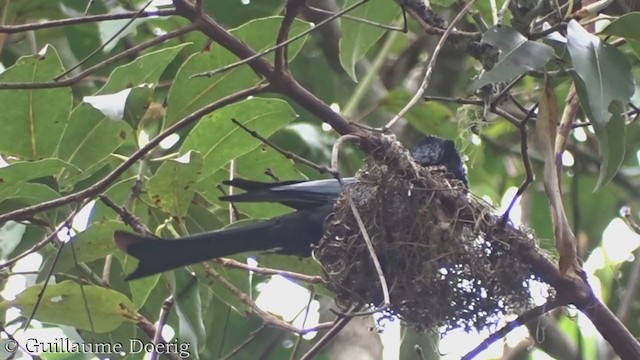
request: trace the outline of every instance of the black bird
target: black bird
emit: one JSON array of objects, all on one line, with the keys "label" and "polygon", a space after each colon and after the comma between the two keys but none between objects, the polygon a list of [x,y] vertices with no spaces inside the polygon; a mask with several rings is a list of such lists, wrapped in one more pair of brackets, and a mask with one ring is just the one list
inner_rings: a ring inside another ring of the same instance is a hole
[{"label": "black bird", "polygon": [[[221,200],[236,202],[275,202],[283,204],[297,210],[291,213],[258,223],[193,235],[174,240],[143,236],[122,231],[115,231],[114,240],[122,251],[140,260],[136,270],[127,276],[127,280],[136,279],[195,263],[211,259],[249,251],[270,251],[287,255],[310,256],[312,245],[317,244],[323,235],[324,220],[332,211],[334,203],[341,194],[342,188],[336,179],[266,183],[241,179],[234,179],[223,183],[243,189],[245,193],[220,197]],[[426,135],[413,149],[411,153],[414,159],[424,166],[445,166],[448,172],[467,186],[466,173],[461,159],[452,141]],[[355,178],[346,178],[342,180],[346,186],[355,181]]]}]

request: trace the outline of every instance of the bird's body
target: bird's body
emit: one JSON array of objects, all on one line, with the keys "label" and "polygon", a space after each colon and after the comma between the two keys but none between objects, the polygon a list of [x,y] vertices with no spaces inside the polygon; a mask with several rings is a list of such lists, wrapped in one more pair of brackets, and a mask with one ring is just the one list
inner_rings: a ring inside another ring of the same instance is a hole
[{"label": "bird's body", "polygon": [[[220,197],[222,200],[234,202],[278,202],[297,210],[294,212],[258,223],[189,236],[174,240],[147,237],[122,231],[115,231],[114,238],[119,248],[140,261],[138,267],[127,279],[135,279],[206,260],[251,251],[271,251],[287,255],[310,256],[312,248],[322,238],[325,219],[332,212],[334,203],[342,193],[342,187],[336,179],[330,179],[306,181],[287,181],[275,183],[268,183],[239,179],[235,179],[224,183],[243,189],[245,193]],[[424,166],[443,165],[456,178],[467,184],[462,161],[452,141],[429,136],[422,139],[414,148],[412,152],[414,159]],[[348,187],[357,178],[345,178],[342,183]]]}]

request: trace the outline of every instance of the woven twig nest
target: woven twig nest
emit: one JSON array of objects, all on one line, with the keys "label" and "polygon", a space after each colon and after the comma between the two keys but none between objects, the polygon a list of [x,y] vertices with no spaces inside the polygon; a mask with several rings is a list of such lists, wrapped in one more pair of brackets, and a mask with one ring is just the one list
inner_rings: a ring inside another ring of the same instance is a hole
[{"label": "woven twig nest", "polygon": [[[533,236],[520,230],[510,231],[497,225],[498,219],[489,205],[468,195],[462,183],[448,178],[442,169],[421,167],[411,162],[408,154],[393,141],[378,153],[379,162],[388,165],[377,165],[372,162],[357,174],[358,181],[347,187],[362,218],[384,272],[390,295],[390,311],[419,332],[437,328],[480,328],[496,323],[500,314],[519,313],[531,306],[528,285],[532,276],[529,267],[520,260],[520,254],[538,250]],[[364,239],[347,200],[343,194],[325,224],[325,235],[313,254],[322,264],[330,289],[335,292],[337,303],[345,309],[355,304],[367,304],[380,305],[383,299],[380,282]]]}]

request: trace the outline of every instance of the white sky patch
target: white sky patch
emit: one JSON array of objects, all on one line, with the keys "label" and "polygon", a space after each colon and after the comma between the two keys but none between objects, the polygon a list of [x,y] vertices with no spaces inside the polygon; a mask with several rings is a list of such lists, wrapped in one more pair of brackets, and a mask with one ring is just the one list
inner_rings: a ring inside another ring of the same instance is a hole
[{"label": "white sky patch", "polygon": [[[308,328],[316,326],[319,321],[319,302],[315,300],[309,302],[310,292],[305,288],[292,282],[281,276],[275,275],[266,283],[261,284],[259,288],[260,294],[255,301],[256,305],[265,311],[282,317],[283,321],[293,321],[294,326],[301,327]],[[304,339],[314,338],[315,332],[305,334]],[[308,314],[305,322],[305,316],[307,305],[309,305]]]},{"label": "white sky patch", "polygon": [[573,136],[576,140],[580,142],[584,142],[587,140],[587,136],[585,131],[583,127],[576,127],[572,132]]},{"label": "white sky patch", "polygon": [[614,218],[604,230],[602,238],[602,246],[606,256],[611,263],[616,264],[631,259],[633,251],[640,246],[640,236],[631,230],[621,218]]},{"label": "white sky patch", "polygon": [[91,213],[95,205],[95,200],[92,200],[79,211],[77,215],[73,218],[72,225],[73,229],[79,232],[86,230],[89,222]]},{"label": "white sky patch", "polygon": [[113,94],[92,96],[87,96],[83,97],[83,102],[87,103],[102,113],[108,118],[113,121],[118,121],[123,119],[126,101],[132,89],[128,88]]},{"label": "white sky patch", "polygon": [[602,247],[597,247],[592,251],[587,259],[583,265],[583,269],[588,275],[592,275],[598,270],[602,269],[606,266],[606,262],[605,255],[603,251]]},{"label": "white sky patch", "polygon": [[172,4],[172,0],[153,0],[148,8],[151,9],[152,7],[156,7],[171,6]]},{"label": "white sky patch", "polygon": [[173,147],[180,139],[180,135],[174,133],[170,135],[161,141],[159,145],[161,148],[167,150]]},{"label": "white sky patch", "polygon": [[340,113],[341,109],[340,105],[337,103],[332,103],[330,106],[331,110],[337,113]]},{"label": "white sky patch", "polygon": [[570,167],[574,165],[575,161],[573,156],[571,153],[571,152],[565,150],[562,155],[562,162],[563,166],[565,166]]},{"label": "white sky patch", "polygon": [[185,164],[186,164],[190,163],[191,151],[188,151],[188,152],[181,156],[175,159],[175,161]]},{"label": "white sky patch", "polygon": [[[474,331],[470,332],[466,332],[461,329],[455,329],[448,332],[439,342],[439,351],[442,355],[440,359],[443,360],[458,360],[463,356],[473,349],[491,333],[486,329],[479,332]],[[503,341],[498,341],[494,343],[487,349],[474,358],[478,360],[501,358],[503,350]]]},{"label": "white sky patch", "polygon": [[[522,210],[520,204],[521,197],[517,198],[510,212],[509,217],[515,226],[518,227],[521,225],[522,214]],[[518,188],[516,187],[511,187],[506,190],[501,201],[499,212],[504,213],[507,209],[510,203],[513,199],[517,192]]]}]

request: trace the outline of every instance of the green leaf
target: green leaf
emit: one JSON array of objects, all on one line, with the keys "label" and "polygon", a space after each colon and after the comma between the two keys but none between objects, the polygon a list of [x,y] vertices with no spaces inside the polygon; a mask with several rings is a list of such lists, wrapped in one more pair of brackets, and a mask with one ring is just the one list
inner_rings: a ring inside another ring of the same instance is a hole
[{"label": "green leaf", "polygon": [[249,152],[258,146],[260,142],[233,123],[230,119],[234,119],[267,138],[276,131],[295,119],[296,115],[287,102],[277,99],[252,98],[225,107],[202,118],[186,138],[181,148],[181,153],[191,150],[198,151],[203,156],[204,162],[202,173],[203,178],[212,174],[232,160],[237,158]]},{"label": "green leaf", "polygon": [[106,83],[98,92],[98,94],[108,94],[116,92],[126,88],[130,88],[144,84],[151,84],[156,85],[165,69],[174,59],[177,55],[187,44],[181,44],[179,45],[144,54],[133,61],[118,67],[111,73]]},{"label": "green leaf", "polygon": [[568,48],[576,74],[575,81],[577,91],[583,109],[591,121],[598,139],[599,149],[602,160],[598,182],[594,190],[598,190],[608,183],[618,171],[625,156],[624,141],[625,124],[620,115],[622,111],[621,104],[626,104],[634,93],[635,89],[630,65],[625,55],[618,49],[602,41],[596,36],[589,33],[576,21],[570,21],[567,31]]},{"label": "green leaf", "polygon": [[[257,84],[262,80],[248,66],[244,65],[210,77],[191,78],[195,74],[213,70],[238,61],[237,57],[221,46],[214,43],[209,50],[191,56],[179,70],[171,87],[168,98],[168,104],[165,122],[165,128],[178,120],[203,107],[227,95]],[[230,30],[232,34],[256,51],[267,49],[275,44],[275,34],[279,29],[282,17],[272,17],[252,21],[236,29]],[[288,45],[289,60],[294,59],[306,40],[306,36]],[[296,20],[292,25],[290,31],[290,37],[309,29],[309,23]],[[268,60],[273,59],[273,54],[268,54],[264,58]]]},{"label": "green leaf", "polygon": [[[339,42],[340,54],[340,63],[344,69],[354,81],[357,81],[355,70],[355,66],[358,61],[364,57],[367,52],[384,34],[387,30],[357,21],[342,18],[341,21],[341,29],[342,35]],[[365,4],[358,7],[350,12],[349,15],[373,21],[382,24],[389,24],[400,14],[401,8],[394,3],[384,0],[371,0]],[[358,2],[358,0],[346,0],[343,8],[347,8]]]},{"label": "green leaf", "polygon": [[636,55],[639,59],[640,57],[640,41],[631,39],[627,39],[627,42],[630,47]]},{"label": "green leaf", "polygon": [[0,203],[9,200],[19,200],[22,204],[31,205],[50,200],[60,197],[60,194],[48,186],[43,184],[23,182],[0,188]]},{"label": "green leaf", "polygon": [[[135,182],[137,178],[131,177],[130,178],[126,178],[114,184],[107,190],[103,194],[116,204],[125,204],[128,200]],[[120,220],[120,215],[101,201],[97,201],[91,214],[91,222],[106,222],[110,220]],[[132,213],[145,224],[147,222],[149,216],[148,211],[148,205],[138,197],[136,197],[127,205],[127,210]]]},{"label": "green leaf", "polygon": [[61,160],[52,158],[35,161],[15,162],[3,168],[0,168],[0,191],[10,185],[48,176],[52,176],[65,169],[79,173],[81,171],[72,165]]},{"label": "green leaf", "polygon": [[498,47],[500,53],[498,61],[492,69],[483,74],[470,85],[470,91],[492,83],[508,81],[513,79],[529,71],[542,68],[550,60],[554,53],[553,48],[545,44],[539,42],[531,41],[512,28],[504,26],[495,26],[491,28],[483,35],[482,42]]},{"label": "green leaf", "polygon": [[195,191],[195,184],[199,178],[202,170],[203,163],[203,159],[199,152],[195,151],[188,151],[178,159],[166,160],[149,180],[146,185],[147,192],[154,204],[166,212],[182,221],[186,215]]},{"label": "green leaf", "polygon": [[188,272],[182,271],[175,271],[165,275],[174,297],[174,301],[179,321],[179,326],[178,337],[181,342],[189,343],[193,350],[192,354],[194,358],[198,359],[198,353],[196,350],[203,344],[206,337],[206,331],[203,321],[199,282],[197,277]]},{"label": "green leaf", "polygon": [[612,101],[617,101],[625,105],[634,93],[633,75],[631,71],[631,67],[625,55],[618,49],[602,41],[596,36],[589,33],[577,22],[573,20],[568,25],[567,32],[568,48],[576,74],[584,82],[588,103],[582,102],[583,107],[587,108],[590,117],[596,124],[604,126],[611,116],[608,109]]},{"label": "green leaf", "polygon": [[113,240],[113,234],[115,230],[127,230],[128,228],[120,221],[113,220],[104,222],[95,222],[91,224],[89,228],[76,235],[72,243],[65,245],[56,265],[56,271],[63,271],[73,267],[77,263],[84,263],[102,259],[114,252],[117,248]]},{"label": "green leaf", "polygon": [[[450,138],[455,138],[458,134],[458,129],[455,123],[450,120],[454,118],[453,112],[446,106],[438,102],[432,101],[421,102],[413,106],[405,116],[411,125],[424,134],[438,135]],[[395,89],[388,93],[380,102],[382,108],[391,113],[397,113],[405,106],[412,96],[409,92],[403,89]]]},{"label": "green leaf", "polygon": [[25,233],[26,229],[26,225],[13,221],[9,221],[5,223],[0,228],[0,259],[5,259],[9,258],[9,256],[21,242]]},{"label": "green leaf", "polygon": [[[99,334],[117,329],[123,322],[136,322],[139,316],[133,309],[133,303],[123,294],[113,290],[93,285],[86,285],[82,286],[72,281],[68,280],[57,284],[49,284],[43,295],[34,318],[42,322],[60,325],[65,325],[86,330],[92,330]],[[43,285],[36,285],[28,288],[18,295],[15,300],[0,302],[0,309],[6,310],[9,306],[14,306],[21,310],[24,317],[32,313]]]},{"label": "green leaf", "polygon": [[218,22],[229,27],[239,26],[248,22],[251,20],[275,15],[281,12],[284,6],[285,0],[255,1],[221,0],[215,1],[207,1],[203,2],[203,10]]},{"label": "green leaf", "polygon": [[[74,109],[58,148],[58,157],[76,166],[90,175],[89,169],[98,166],[106,159],[130,136],[131,130],[125,121],[112,121],[89,104],[83,103]],[[65,170],[58,175],[58,180],[62,187],[72,185],[79,179]]]},{"label": "green leaf", "polygon": [[[205,285],[210,288],[214,295],[220,300],[232,308],[240,314],[247,317],[251,310],[248,305],[240,300],[237,295],[232,292],[218,281],[212,279],[205,284]],[[219,264],[214,263],[210,266],[221,275],[225,279],[235,286],[239,290],[246,294],[252,293],[251,292],[252,287],[249,275],[246,271],[240,270],[229,269]],[[202,267],[198,267],[196,270],[196,274],[200,275],[199,278],[206,279],[211,277],[202,273]],[[231,257],[241,262],[246,262],[246,256],[242,255],[236,255]]]},{"label": "green leaf", "polygon": [[16,24],[21,23],[28,18],[29,19],[55,19],[61,17],[61,6],[58,1],[44,0],[30,0],[28,1],[14,1],[3,4],[8,8],[5,8],[4,12],[5,19],[11,19]]},{"label": "green leaf", "polygon": [[630,12],[632,13],[625,14],[613,21],[605,28],[602,31],[603,34],[617,36],[629,39],[640,41],[640,12]]},{"label": "green leaf", "polygon": [[[68,118],[71,111],[72,96],[70,87],[53,89],[7,90],[0,92],[0,124],[2,128],[0,132],[0,151],[5,155],[15,156],[25,160],[38,160],[49,157],[54,154]],[[62,63],[53,47],[47,45],[44,50],[44,55],[37,55],[20,58],[15,64],[0,75],[0,82],[37,82],[50,81],[63,71]]]}]

